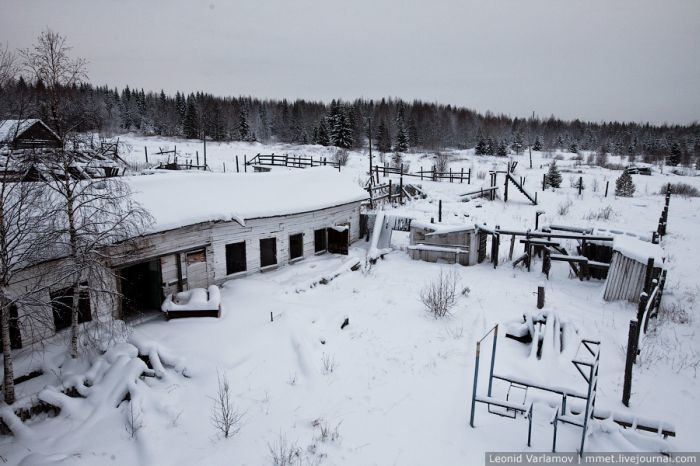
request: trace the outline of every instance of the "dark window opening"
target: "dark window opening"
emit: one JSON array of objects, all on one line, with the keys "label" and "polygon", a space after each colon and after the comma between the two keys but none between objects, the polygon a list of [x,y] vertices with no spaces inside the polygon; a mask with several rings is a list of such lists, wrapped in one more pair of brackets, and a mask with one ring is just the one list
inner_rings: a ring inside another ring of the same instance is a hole
[{"label": "dark window opening", "polygon": [[[54,322],[56,331],[62,330],[71,326],[72,321],[73,287],[69,287],[50,293],[50,295],[53,311]],[[86,290],[81,290],[79,294],[78,305],[78,323],[92,321],[89,292]],[[86,287],[87,283],[81,283],[81,287]]]},{"label": "dark window opening", "polygon": [[314,230],[314,237],[315,251],[316,253],[328,250],[327,249],[327,235],[325,227],[324,229]]},{"label": "dark window opening", "polygon": [[242,242],[234,243],[226,245],[226,273],[228,275],[244,271],[247,269],[246,262],[246,246],[244,241]]},{"label": "dark window opening", "polygon": [[345,224],[327,228],[328,252],[339,254],[348,255],[349,247],[349,234],[350,224]]},{"label": "dark window opening", "polygon": [[260,240],[260,255],[261,267],[269,266],[277,264],[276,238],[266,238]]},{"label": "dark window opening", "polygon": [[[154,259],[149,261],[137,264],[124,268],[119,271],[120,279],[120,287],[122,298],[121,318],[125,319],[137,317],[147,311],[155,310],[159,310],[163,299],[163,288],[161,268],[161,263],[160,259]],[[178,264],[178,274],[181,268],[181,264]]]},{"label": "dark window opening", "polygon": [[299,234],[290,235],[289,240],[289,256],[290,260],[298,258],[303,257],[303,234],[299,233]]}]

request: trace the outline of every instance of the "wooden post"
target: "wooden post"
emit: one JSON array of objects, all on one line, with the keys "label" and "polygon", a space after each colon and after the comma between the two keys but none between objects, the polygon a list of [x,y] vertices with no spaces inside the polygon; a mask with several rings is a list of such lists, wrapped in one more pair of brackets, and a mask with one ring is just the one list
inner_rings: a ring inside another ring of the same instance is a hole
[{"label": "wooden post", "polygon": [[236,172],[238,173],[240,172],[239,167],[239,159],[237,154],[235,158],[236,162]]},{"label": "wooden post", "polygon": [[605,195],[604,197],[607,197],[608,195],[609,183],[609,179],[607,182],[606,180]]},{"label": "wooden post", "polygon": [[145,156],[145,161],[147,165],[149,163],[148,158],[148,153],[147,148],[148,147],[144,146]]},{"label": "wooden post", "polygon": [[272,323],[274,321],[273,317],[273,313],[271,310],[270,315],[270,319]]},{"label": "wooden post", "polygon": [[223,164],[223,172],[226,173],[226,166],[224,161]]},{"label": "wooden post", "polygon": [[[247,163],[246,156],[244,153],[244,172],[247,172]],[[206,160],[205,163],[206,165]]]},{"label": "wooden post", "polygon": [[460,184],[464,183],[463,182],[464,174],[464,170],[462,166],[460,173]]},{"label": "wooden post", "polygon": [[504,202],[507,202],[508,198],[508,188],[509,174],[506,174],[505,176],[504,189]]},{"label": "wooden post", "polygon": [[512,260],[515,243],[515,239],[516,239],[515,235],[511,235],[511,240],[509,252],[509,261]]},{"label": "wooden post", "polygon": [[544,306],[545,302],[545,290],[544,285],[539,285],[537,291],[537,308],[541,310]]},{"label": "wooden post", "polygon": [[204,165],[206,168],[207,164],[207,158],[206,143],[206,139],[204,139],[203,150],[203,159]]},{"label": "wooden post", "polygon": [[442,222],[442,200],[439,200],[438,211],[438,222]]},{"label": "wooden post", "polygon": [[651,295],[651,285],[653,278],[654,258],[649,258],[647,262],[645,279],[644,286],[644,292]]},{"label": "wooden post", "polygon": [[399,196],[399,200],[400,204],[403,204],[403,177],[401,174],[400,179],[400,183]]},{"label": "wooden post", "polygon": [[196,165],[199,166],[199,155],[197,150],[196,153]]},{"label": "wooden post", "polygon": [[500,235],[497,233],[493,235],[492,242],[492,260],[494,268],[494,269],[498,266],[499,253],[500,239]]},{"label": "wooden post", "polygon": [[472,168],[470,167],[468,171],[468,184],[471,184]]},{"label": "wooden post", "polygon": [[636,345],[637,347],[638,322],[632,319],[630,322],[628,334],[628,342],[626,358],[622,401],[625,406],[629,407],[629,404],[631,393],[633,365],[637,350]]},{"label": "wooden post", "polygon": [[423,168],[421,165],[420,170],[420,178],[422,182],[423,179]]},{"label": "wooden post", "polygon": [[389,202],[391,205],[392,201],[392,181],[390,177],[388,185],[389,193]]},{"label": "wooden post", "polygon": [[453,178],[452,169],[450,166],[449,171],[449,178],[451,184],[453,182]]},{"label": "wooden post", "polygon": [[544,192],[546,189],[546,173],[543,174],[542,185],[542,191]]},{"label": "wooden post", "polygon": [[578,193],[579,197],[581,195],[583,187],[582,176],[579,177]]}]

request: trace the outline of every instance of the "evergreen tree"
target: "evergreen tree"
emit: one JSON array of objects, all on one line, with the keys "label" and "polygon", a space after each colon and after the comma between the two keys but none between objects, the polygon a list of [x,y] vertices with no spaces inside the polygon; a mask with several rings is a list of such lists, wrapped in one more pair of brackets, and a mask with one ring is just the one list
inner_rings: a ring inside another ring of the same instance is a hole
[{"label": "evergreen tree", "polygon": [[337,102],[332,108],[329,118],[330,130],[330,141],[334,146],[346,149],[352,147],[352,127],[348,118],[345,112]]},{"label": "evergreen tree", "polygon": [[524,143],[522,133],[519,131],[515,134],[513,143],[512,143],[511,147],[515,153],[519,155],[523,153]]},{"label": "evergreen tree", "polygon": [[541,151],[542,149],[542,144],[539,138],[539,136],[537,136],[532,146],[532,150],[537,151]]},{"label": "evergreen tree", "polygon": [[487,148],[485,140],[482,138],[480,138],[475,147],[475,155],[486,155],[487,153]]},{"label": "evergreen tree", "polygon": [[239,124],[238,128],[239,136],[239,140],[244,141],[249,140],[250,134],[250,130],[249,125],[247,119],[247,113],[243,107],[241,107],[239,115]]},{"label": "evergreen tree", "polygon": [[325,146],[329,146],[330,142],[328,131],[325,118],[322,118],[319,124],[318,129],[317,139],[316,143]]},{"label": "evergreen tree", "polygon": [[415,119],[411,117],[408,123],[408,139],[410,147],[417,147],[419,144],[419,139],[418,128]]},{"label": "evergreen tree", "polygon": [[562,176],[559,171],[555,161],[552,161],[549,167],[549,169],[545,179],[547,185],[554,188],[559,188],[561,184],[562,180]]},{"label": "evergreen tree", "polygon": [[504,141],[500,141],[500,142],[497,148],[497,155],[500,156],[504,156],[504,157],[508,155],[508,150],[506,145]]},{"label": "evergreen tree", "polygon": [[681,149],[679,143],[673,142],[670,148],[670,155],[668,158],[668,164],[672,166],[678,166],[681,162]]},{"label": "evergreen tree", "polygon": [[572,153],[577,153],[578,151],[578,145],[576,141],[573,141],[569,146],[569,152]]},{"label": "evergreen tree", "polygon": [[185,137],[189,139],[194,139],[199,138],[200,134],[199,121],[198,114],[195,102],[194,96],[190,95],[187,100],[186,112],[183,124],[183,132]]},{"label": "evergreen tree", "polygon": [[387,153],[391,151],[391,141],[388,129],[383,119],[379,125],[377,137],[377,150],[383,153]]},{"label": "evergreen tree", "polygon": [[621,175],[616,181],[616,185],[615,192],[616,196],[625,197],[632,197],[636,189],[632,179],[631,175],[625,170]]},{"label": "evergreen tree", "polygon": [[485,154],[488,155],[495,155],[496,149],[496,145],[494,141],[491,137],[488,137],[486,143]]},{"label": "evergreen tree", "polygon": [[409,146],[408,135],[403,125],[398,125],[396,139],[394,146],[394,151],[399,152],[406,152]]}]

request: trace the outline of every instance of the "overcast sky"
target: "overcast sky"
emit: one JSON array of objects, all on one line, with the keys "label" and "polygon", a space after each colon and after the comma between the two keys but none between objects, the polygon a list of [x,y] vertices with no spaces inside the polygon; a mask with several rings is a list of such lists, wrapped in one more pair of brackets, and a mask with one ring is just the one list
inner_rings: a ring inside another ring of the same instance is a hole
[{"label": "overcast sky", "polygon": [[260,97],[321,99],[390,96],[454,104],[480,110],[526,117],[532,110],[542,117],[552,114],[565,118],[686,123],[700,119],[700,0],[299,0],[243,0],[237,1],[151,0],[0,0],[0,40],[14,48],[29,47],[43,28],[47,26],[68,37],[76,55],[89,60],[89,77],[94,84],[125,85],[169,92],[202,90],[219,95],[250,95]]}]

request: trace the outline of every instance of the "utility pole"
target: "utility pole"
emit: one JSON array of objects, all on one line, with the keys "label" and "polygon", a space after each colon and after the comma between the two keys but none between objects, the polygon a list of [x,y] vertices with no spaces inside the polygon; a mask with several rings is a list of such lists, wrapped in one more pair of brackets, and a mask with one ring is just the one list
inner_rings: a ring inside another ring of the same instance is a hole
[{"label": "utility pole", "polygon": [[372,183],[372,164],[373,160],[372,151],[372,142],[371,135],[372,137],[371,117],[367,117],[368,123],[368,129],[369,151],[369,171],[368,171],[370,179],[370,186]]},{"label": "utility pole", "polygon": [[529,156],[529,165],[531,170],[533,168],[532,161],[532,153],[531,148],[532,144],[531,135],[531,130],[532,120],[534,120],[534,117],[535,113],[533,110],[532,117],[532,118],[528,125],[528,136]]}]

